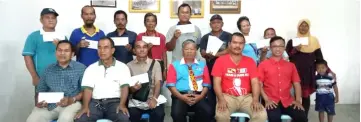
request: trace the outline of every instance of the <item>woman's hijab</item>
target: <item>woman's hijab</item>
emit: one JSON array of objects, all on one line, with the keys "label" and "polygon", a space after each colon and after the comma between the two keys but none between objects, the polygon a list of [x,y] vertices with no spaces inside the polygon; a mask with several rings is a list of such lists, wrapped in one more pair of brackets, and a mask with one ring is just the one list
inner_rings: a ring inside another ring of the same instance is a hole
[{"label": "woman's hijab", "polygon": [[[299,21],[297,28],[297,37],[308,37],[308,45],[303,45],[302,44],[301,49],[300,51],[306,53],[311,53],[320,48],[320,45],[317,38],[311,35],[310,32],[311,25],[310,20],[306,19],[303,19]],[[307,33],[305,34],[301,34],[299,30],[299,28],[303,22],[307,23],[309,27],[309,29]]]}]

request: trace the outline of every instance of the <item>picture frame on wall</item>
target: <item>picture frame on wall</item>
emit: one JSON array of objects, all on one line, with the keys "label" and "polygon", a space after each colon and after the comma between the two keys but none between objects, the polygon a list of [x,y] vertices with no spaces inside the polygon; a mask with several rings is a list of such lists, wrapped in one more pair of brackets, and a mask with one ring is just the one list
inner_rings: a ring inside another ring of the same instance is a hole
[{"label": "picture frame on wall", "polygon": [[241,10],[241,0],[211,0],[210,3],[210,13],[213,14],[240,14]]},{"label": "picture frame on wall", "polygon": [[177,13],[178,15],[178,8],[181,4],[186,3],[190,5],[192,10],[192,13],[191,18],[203,18],[204,16],[204,0],[170,0],[170,18],[176,18],[178,17]]},{"label": "picture frame on wall", "polygon": [[105,7],[116,8],[116,0],[90,0],[90,5],[94,7]]},{"label": "picture frame on wall", "polygon": [[132,13],[149,13],[147,12],[156,13],[160,13],[160,0],[129,0],[129,12]]}]

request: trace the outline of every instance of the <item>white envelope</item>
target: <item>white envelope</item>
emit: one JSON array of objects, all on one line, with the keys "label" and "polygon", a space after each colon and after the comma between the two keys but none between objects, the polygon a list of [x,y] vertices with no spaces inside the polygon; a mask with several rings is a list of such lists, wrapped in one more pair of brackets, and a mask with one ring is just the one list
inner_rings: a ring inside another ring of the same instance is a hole
[{"label": "white envelope", "polygon": [[128,37],[112,37],[112,38],[114,42],[115,46],[127,46],[125,45],[129,44],[129,40]]},{"label": "white envelope", "polygon": [[264,40],[259,40],[256,44],[257,48],[269,47],[270,45],[269,46],[270,40],[271,39],[262,39]]},{"label": "white envelope", "polygon": [[206,49],[206,53],[208,53],[212,52],[212,55],[215,55],[221,47],[222,46],[224,42],[222,41],[218,38],[214,36],[209,36],[208,39],[207,47]]},{"label": "white envelope", "polygon": [[98,49],[98,41],[91,40],[85,40],[90,43],[89,44],[88,48],[93,49]]},{"label": "white envelope", "polygon": [[191,33],[195,32],[195,28],[193,24],[187,24],[185,25],[178,25],[177,24],[176,29],[178,29],[182,32],[180,33]]},{"label": "white envelope", "polygon": [[142,40],[147,43],[152,43],[152,45],[160,45],[160,37],[145,36],[142,36]]},{"label": "white envelope", "polygon": [[44,102],[48,103],[55,103],[60,102],[60,101],[64,96],[64,92],[39,92],[38,97],[38,102],[46,101]]},{"label": "white envelope", "polygon": [[300,45],[308,45],[308,37],[302,37],[298,38],[293,38],[292,40],[292,44],[294,47]]},{"label": "white envelope", "polygon": [[136,75],[131,77],[131,81],[129,83],[130,86],[134,86],[138,81],[140,84],[144,83],[148,83],[149,82],[148,73],[144,73],[142,74]]},{"label": "white envelope", "polygon": [[43,35],[43,41],[46,42],[51,42],[55,39],[61,40],[65,40],[65,35],[62,34],[57,32],[44,32]]}]

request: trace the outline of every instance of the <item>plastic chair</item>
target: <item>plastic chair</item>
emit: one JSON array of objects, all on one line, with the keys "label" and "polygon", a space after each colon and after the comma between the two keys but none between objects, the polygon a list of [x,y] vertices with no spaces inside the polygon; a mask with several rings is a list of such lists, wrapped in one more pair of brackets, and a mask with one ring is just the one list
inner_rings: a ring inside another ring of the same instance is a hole
[{"label": "plastic chair", "polygon": [[281,118],[282,122],[287,122],[288,120],[292,120],[292,118],[288,115],[281,115]]},{"label": "plastic chair", "polygon": [[53,120],[50,122],[57,122],[57,120]]},{"label": "plastic chair", "polygon": [[143,115],[142,113],[141,120],[144,120],[148,122],[150,117],[151,116],[147,113],[144,113]]},{"label": "plastic chair", "polygon": [[113,122],[111,120],[105,119],[100,119],[95,122]]},{"label": "plastic chair", "polygon": [[233,113],[229,116],[234,117],[238,117],[239,118],[238,122],[245,122],[246,118],[250,118],[250,116],[248,114],[240,112],[235,112],[237,113]]}]

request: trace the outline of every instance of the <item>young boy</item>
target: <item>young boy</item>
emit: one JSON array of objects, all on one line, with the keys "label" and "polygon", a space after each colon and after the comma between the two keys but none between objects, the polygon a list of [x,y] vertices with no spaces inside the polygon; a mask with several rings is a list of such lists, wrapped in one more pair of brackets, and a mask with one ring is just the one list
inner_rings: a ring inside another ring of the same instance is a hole
[{"label": "young boy", "polygon": [[[316,68],[317,72],[316,77],[316,86],[317,90],[316,91],[316,105],[315,110],[319,112],[319,120],[320,122],[324,122],[324,112],[327,112],[328,118],[328,122],[332,122],[333,118],[335,114],[335,103],[337,103],[339,98],[338,89],[336,82],[332,75],[328,70],[327,62],[324,60],[319,60],[321,61],[316,61]],[[333,93],[335,93],[335,97]]]}]

